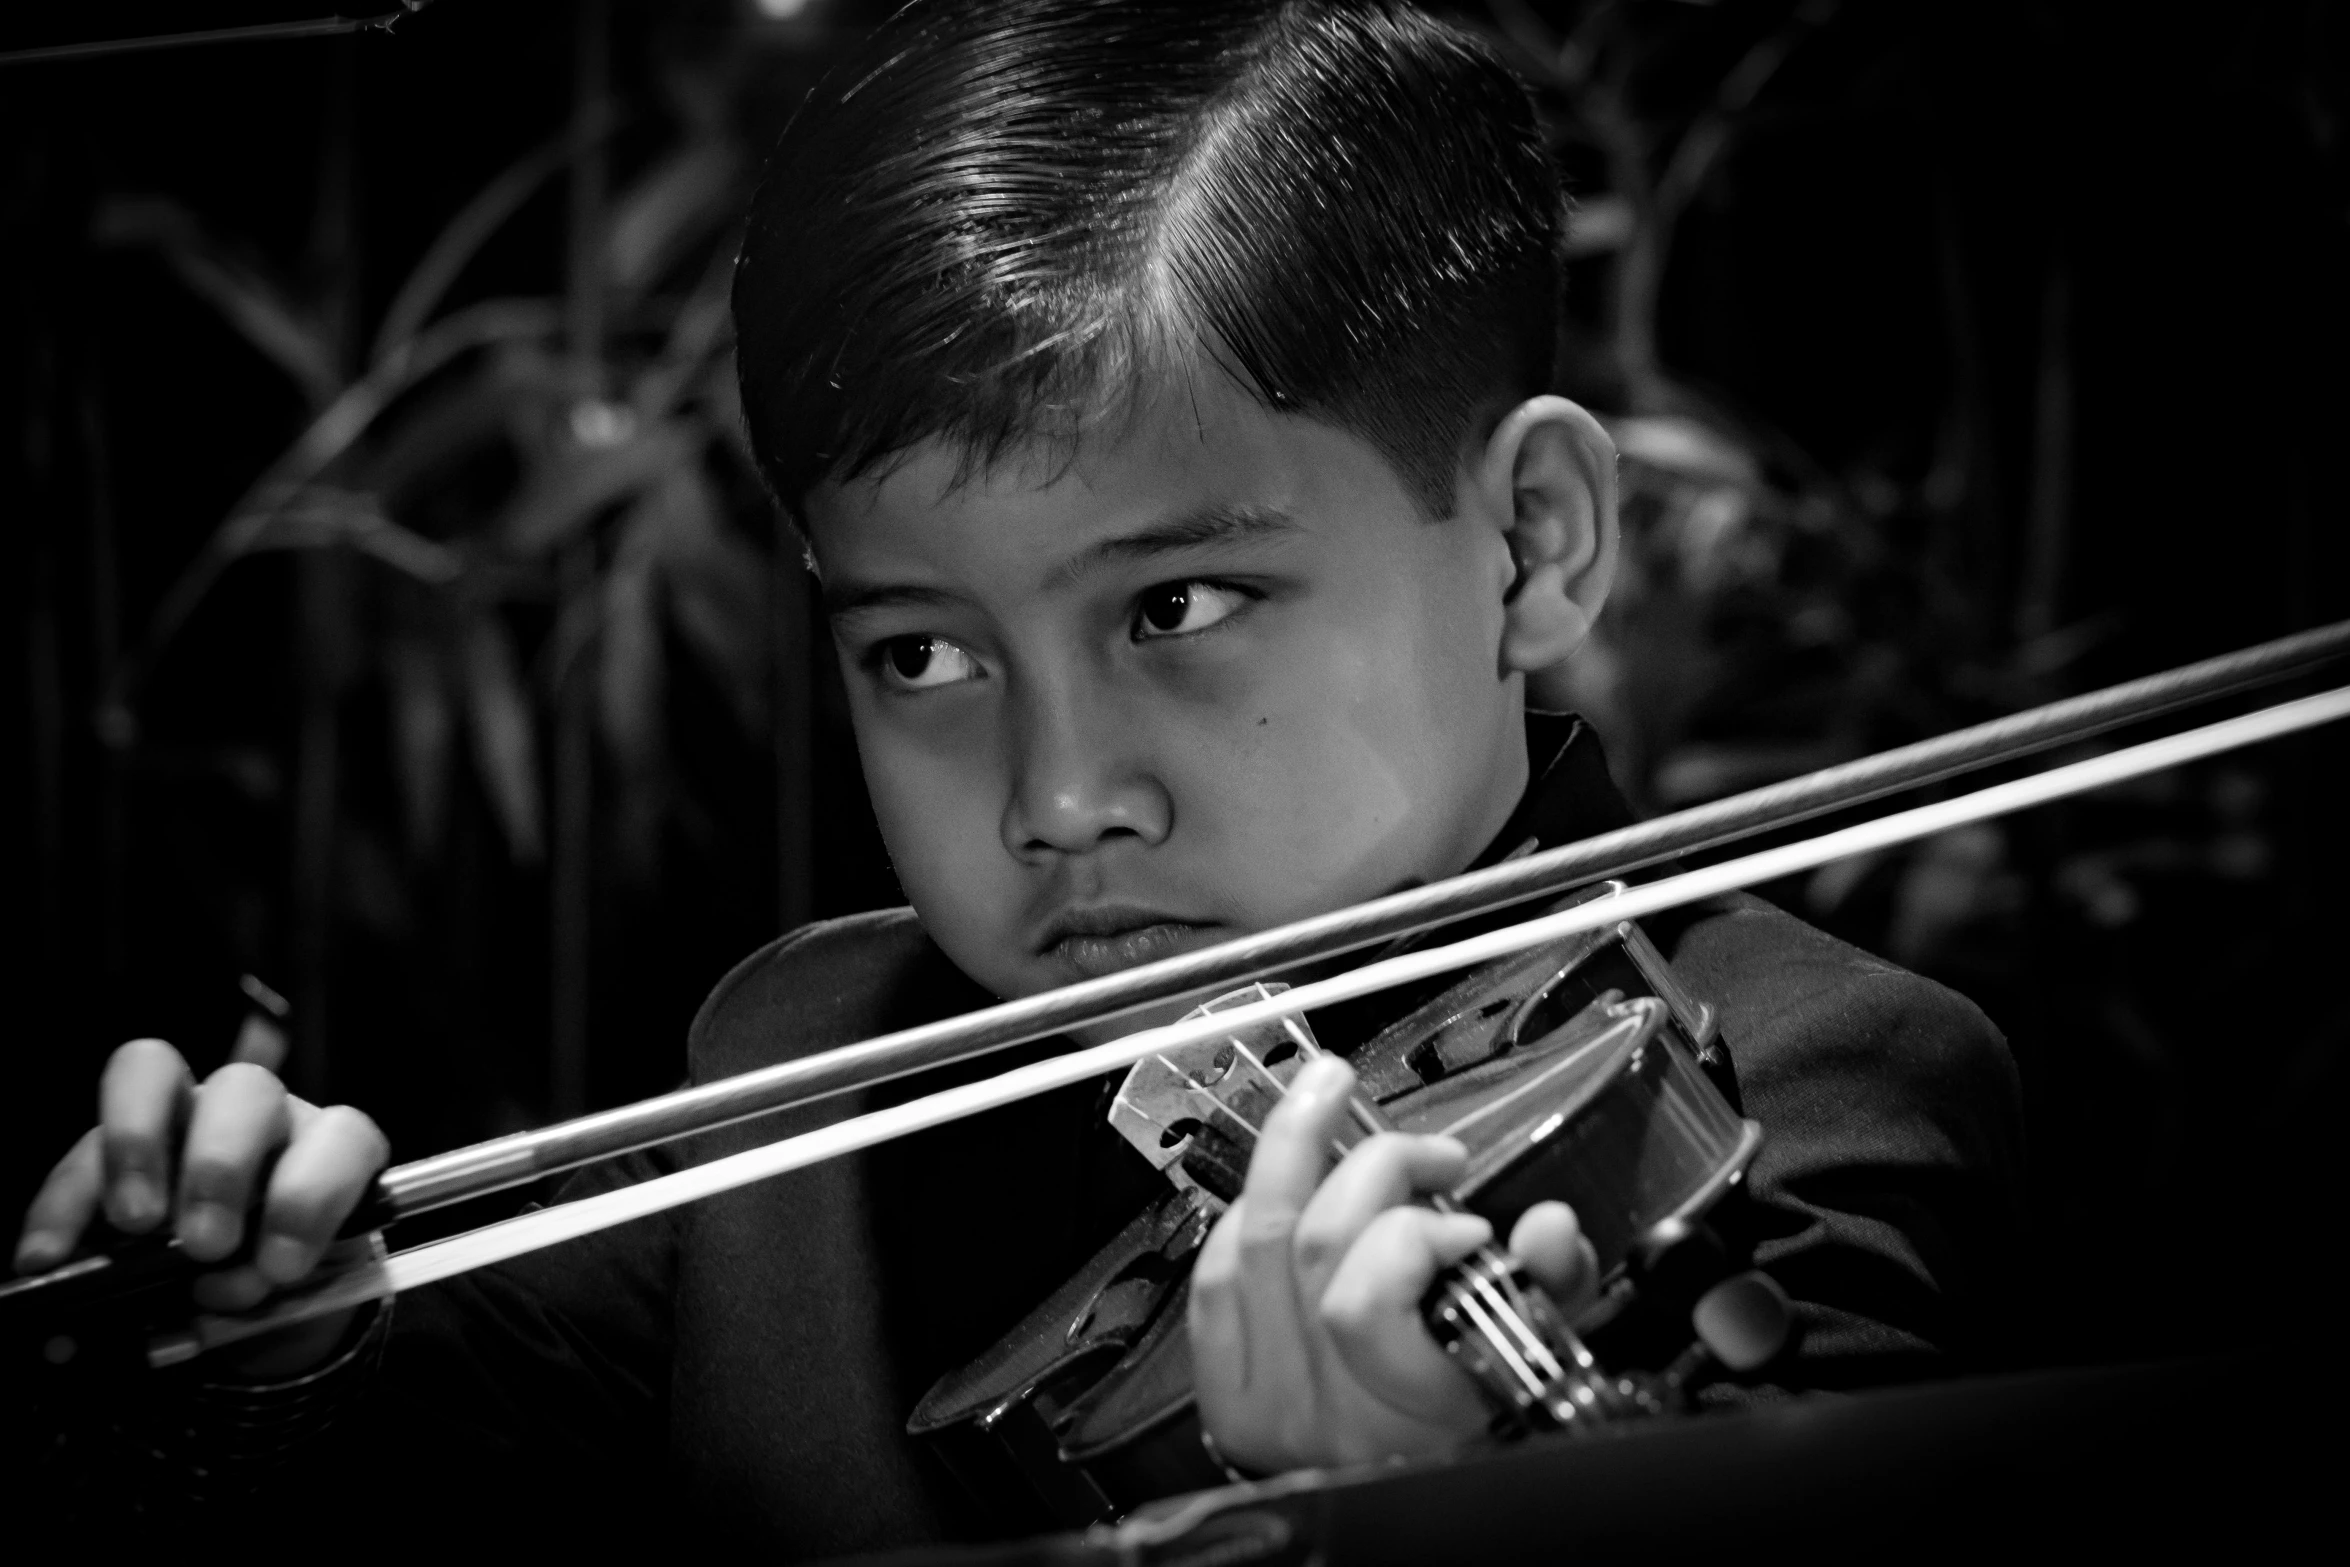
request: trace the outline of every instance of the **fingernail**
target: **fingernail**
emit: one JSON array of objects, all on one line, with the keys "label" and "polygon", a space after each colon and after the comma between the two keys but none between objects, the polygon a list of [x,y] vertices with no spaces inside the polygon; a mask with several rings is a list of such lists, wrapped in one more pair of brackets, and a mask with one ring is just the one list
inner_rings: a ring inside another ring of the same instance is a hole
[{"label": "fingernail", "polygon": [[197,1202],[189,1205],[179,1219],[178,1232],[183,1248],[207,1259],[224,1255],[235,1246],[239,1217],[221,1203]]},{"label": "fingernail", "polygon": [[1487,1244],[1492,1240],[1494,1233],[1492,1224],[1481,1216],[1473,1214],[1448,1215],[1453,1240],[1466,1250]]},{"label": "fingernail", "polygon": [[29,1234],[21,1240],[14,1259],[17,1270],[24,1273],[45,1271],[63,1260],[69,1249],[63,1239],[53,1233],[44,1231]]},{"label": "fingernail", "polygon": [[1325,1092],[1337,1089],[1351,1078],[1351,1070],[1341,1057],[1325,1055],[1311,1062],[1293,1087],[1302,1086],[1313,1092]]},{"label": "fingernail", "polygon": [[275,1234],[265,1237],[256,1251],[255,1264],[258,1271],[273,1282],[281,1284],[291,1283],[309,1271],[315,1259],[315,1252],[309,1245],[292,1237]]},{"label": "fingernail", "polygon": [[162,1216],[163,1202],[160,1185],[144,1173],[129,1172],[119,1177],[115,1185],[112,1216],[119,1228],[150,1225]]}]

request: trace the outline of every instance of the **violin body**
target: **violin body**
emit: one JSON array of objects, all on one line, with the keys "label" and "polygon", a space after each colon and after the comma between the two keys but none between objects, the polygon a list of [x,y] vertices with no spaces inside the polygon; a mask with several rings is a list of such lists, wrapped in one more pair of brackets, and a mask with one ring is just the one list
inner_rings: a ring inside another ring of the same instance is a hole
[{"label": "violin body", "polygon": [[[1738,1219],[1742,1177],[1761,1141],[1761,1128],[1739,1115],[1735,1081],[1710,1008],[1686,994],[1639,927],[1628,921],[1489,964],[1388,1026],[1350,1056],[1362,1092],[1397,1129],[1456,1136],[1470,1149],[1469,1169],[1451,1197],[1505,1234],[1529,1205],[1556,1198],[1573,1206],[1601,1264],[1600,1298],[1573,1326],[1610,1367],[1635,1373],[1626,1388],[1660,1407],[1658,1375],[1689,1349],[1692,1303],[1743,1265],[1750,1248]],[[1016,1497],[1014,1522],[1081,1525],[1228,1479],[1200,1443],[1185,1322],[1188,1273],[1198,1248],[1246,1165],[1198,1122],[1162,1108],[1159,1137],[1127,1124],[1119,1127],[1175,1184],[977,1362],[937,1383],[908,1421],[979,1496],[997,1505]],[[1132,1079],[1111,1120],[1134,1113]]]}]

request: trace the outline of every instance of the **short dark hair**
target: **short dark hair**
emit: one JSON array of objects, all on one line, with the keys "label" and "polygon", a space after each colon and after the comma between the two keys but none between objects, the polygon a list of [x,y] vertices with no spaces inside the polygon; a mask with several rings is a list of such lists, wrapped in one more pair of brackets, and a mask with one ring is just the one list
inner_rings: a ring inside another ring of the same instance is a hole
[{"label": "short dark hair", "polygon": [[1431,517],[1449,516],[1464,448],[1508,406],[1550,385],[1565,201],[1525,87],[1477,38],[1392,0],[915,0],[816,87],[786,130],[753,205],[733,287],[745,421],[765,477],[790,509],[821,481],[850,479],[931,436],[952,441],[980,466],[1037,437],[1074,436],[1165,370],[1212,362],[1270,408],[1317,416],[1373,444]]}]

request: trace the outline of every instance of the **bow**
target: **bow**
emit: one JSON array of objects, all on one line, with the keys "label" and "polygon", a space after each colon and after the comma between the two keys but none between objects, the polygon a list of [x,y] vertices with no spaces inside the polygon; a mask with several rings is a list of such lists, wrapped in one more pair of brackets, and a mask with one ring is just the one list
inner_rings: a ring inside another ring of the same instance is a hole
[{"label": "bow", "polygon": [[[1494,912],[2005,762],[2307,672],[2350,652],[2348,621],[2038,708],[1487,868],[1104,977],[385,1170],[350,1226],[361,1231],[588,1163],[999,1050]],[[1140,1059],[1748,887],[2350,717],[2349,685],[1662,878],[1443,945],[1411,947],[1248,1004],[1137,1032],[699,1165],[323,1274],[250,1314],[201,1317],[146,1344],[145,1359],[158,1366],[472,1270],[1126,1067]],[[102,1254],[0,1289],[0,1311],[105,1290],[119,1261]]]}]

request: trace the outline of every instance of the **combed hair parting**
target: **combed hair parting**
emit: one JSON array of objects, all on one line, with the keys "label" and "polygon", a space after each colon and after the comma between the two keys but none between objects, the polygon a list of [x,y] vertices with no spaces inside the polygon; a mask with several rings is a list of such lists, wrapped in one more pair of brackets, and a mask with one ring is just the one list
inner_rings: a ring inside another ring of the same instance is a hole
[{"label": "combed hair parting", "polygon": [[1166,377],[1216,367],[1273,409],[1311,414],[1358,433],[1385,455],[1431,516],[1449,513],[1461,449],[1496,408],[1546,387],[1551,368],[1563,199],[1523,87],[1475,40],[1404,5],[1377,0],[917,0],[816,89],[786,132],[754,205],[734,287],[746,421],[767,478],[788,506],[821,480],[852,478],[919,441],[942,437],[982,466],[1028,440],[1073,438]]}]

